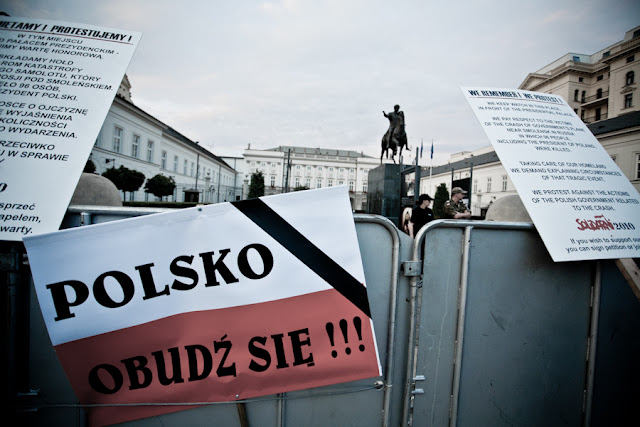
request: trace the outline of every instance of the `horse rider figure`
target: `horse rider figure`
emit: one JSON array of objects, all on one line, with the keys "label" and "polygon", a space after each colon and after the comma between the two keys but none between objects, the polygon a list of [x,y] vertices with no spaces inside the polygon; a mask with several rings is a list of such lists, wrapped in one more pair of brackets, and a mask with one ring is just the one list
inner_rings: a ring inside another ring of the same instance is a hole
[{"label": "horse rider figure", "polygon": [[400,110],[400,106],[395,104],[393,112],[387,113],[383,111],[383,115],[388,119],[390,123],[387,131],[383,137],[382,146],[381,161],[383,156],[386,152],[388,158],[388,150],[392,148],[392,159],[395,161],[394,157],[399,146],[400,148],[400,156],[404,146],[407,145],[407,138],[405,130],[405,123],[404,112]]}]

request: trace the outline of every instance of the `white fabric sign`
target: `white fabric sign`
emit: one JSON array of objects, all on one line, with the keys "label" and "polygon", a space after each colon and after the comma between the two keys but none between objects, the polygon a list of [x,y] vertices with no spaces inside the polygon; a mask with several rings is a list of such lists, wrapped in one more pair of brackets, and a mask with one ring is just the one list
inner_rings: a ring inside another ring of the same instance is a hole
[{"label": "white fabric sign", "polygon": [[560,96],[521,90],[462,87],[463,92],[515,186],[553,260],[560,261],[636,257],[640,256],[640,198],[636,190],[583,122]]},{"label": "white fabric sign", "polygon": [[80,24],[0,16],[0,240],[19,241],[25,236],[54,231],[58,229],[97,136],[140,38],[140,33]]}]

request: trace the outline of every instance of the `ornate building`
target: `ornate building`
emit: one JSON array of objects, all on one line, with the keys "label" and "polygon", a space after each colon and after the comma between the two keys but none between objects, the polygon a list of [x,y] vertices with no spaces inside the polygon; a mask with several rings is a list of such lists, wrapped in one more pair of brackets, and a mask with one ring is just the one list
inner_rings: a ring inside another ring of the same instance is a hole
[{"label": "ornate building", "polygon": [[[211,203],[239,200],[242,194],[242,187],[235,170],[221,159],[174,129],[149,114],[134,104],[131,99],[129,78],[125,75],[101,129],[90,156],[96,167],[96,173],[102,174],[107,168],[124,166],[143,173],[147,179],[159,174],[174,178],[176,185],[173,196],[169,196],[169,201],[195,201]],[[144,192],[144,184],[138,191],[126,194],[128,201],[156,200],[156,196]]]},{"label": "ornate building", "polygon": [[369,170],[379,166],[380,160],[364,154],[352,151],[331,149],[284,146],[263,150],[253,149],[249,146],[243,153],[243,157],[223,157],[229,165],[236,165],[236,170],[244,175],[245,197],[248,191],[248,186],[251,175],[256,172],[262,172],[265,182],[265,195],[277,194],[304,188],[311,189],[343,185],[348,186],[352,209],[356,211],[366,211],[366,198],[368,174]]}]

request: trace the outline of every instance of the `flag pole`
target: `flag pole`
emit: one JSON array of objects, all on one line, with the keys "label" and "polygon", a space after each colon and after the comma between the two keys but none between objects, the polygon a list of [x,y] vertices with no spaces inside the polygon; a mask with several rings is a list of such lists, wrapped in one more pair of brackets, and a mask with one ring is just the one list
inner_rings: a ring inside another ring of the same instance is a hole
[{"label": "flag pole", "polygon": [[[431,156],[430,165],[430,171],[429,186],[431,191],[433,191],[432,186],[432,172],[433,154],[433,140],[432,138],[431,153],[430,158]],[[434,192],[434,196],[435,198],[435,194]]]}]

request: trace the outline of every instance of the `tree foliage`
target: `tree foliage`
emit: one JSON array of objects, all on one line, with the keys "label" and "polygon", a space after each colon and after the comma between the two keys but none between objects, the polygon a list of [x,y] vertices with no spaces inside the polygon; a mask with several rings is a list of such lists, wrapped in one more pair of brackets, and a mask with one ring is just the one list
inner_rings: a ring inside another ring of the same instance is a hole
[{"label": "tree foliage", "polygon": [[438,186],[434,199],[433,208],[434,217],[439,218],[444,218],[444,203],[449,200],[449,192],[447,188],[446,184],[443,183]]},{"label": "tree foliage", "polygon": [[298,186],[293,189],[294,193],[296,191],[300,191],[309,190],[309,187],[302,185],[304,186]]},{"label": "tree foliage", "polygon": [[161,198],[166,196],[173,195],[174,190],[176,187],[176,183],[172,177],[167,177],[161,174],[158,174],[153,177],[147,180],[144,188],[146,193],[150,193],[156,196]]},{"label": "tree foliage", "polygon": [[118,169],[114,168],[107,169],[102,175],[112,181],[117,188],[125,193],[125,197],[127,192],[132,192],[136,191],[141,187],[145,180],[145,175],[141,172],[130,169],[124,166],[120,166]]},{"label": "tree foliage", "polygon": [[248,193],[248,198],[250,199],[259,197],[264,196],[265,186],[264,181],[264,177],[261,171],[256,172],[252,173]]},{"label": "tree foliage", "polygon": [[95,163],[94,163],[90,158],[85,165],[83,172],[88,173],[95,173],[96,169]]}]

